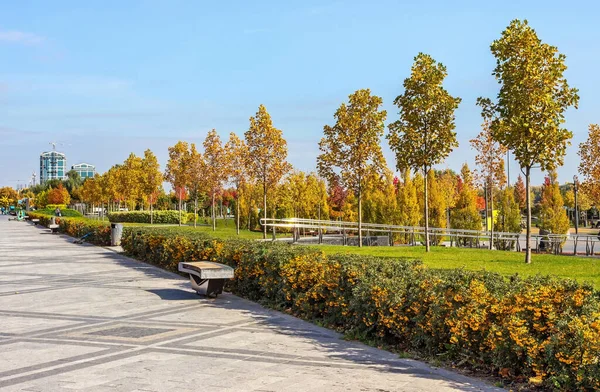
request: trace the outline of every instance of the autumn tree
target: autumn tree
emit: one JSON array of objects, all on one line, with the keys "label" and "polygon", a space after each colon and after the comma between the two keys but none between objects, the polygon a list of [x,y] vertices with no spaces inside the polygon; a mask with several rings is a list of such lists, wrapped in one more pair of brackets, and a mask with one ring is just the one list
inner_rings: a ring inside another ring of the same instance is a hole
[{"label": "autumn tree", "polygon": [[308,179],[307,178],[309,191],[313,194],[318,207],[316,214],[312,217],[321,220],[327,220],[331,219],[331,208],[329,204],[329,197],[326,180],[317,174],[319,173],[310,173]]},{"label": "autumn tree", "polygon": [[[197,226],[198,201],[200,197],[200,193],[203,192],[207,182],[205,182],[207,171],[206,163],[202,154],[196,149],[196,146],[193,142],[190,147],[190,150],[188,166],[188,187],[194,200],[194,227],[198,227]],[[214,206],[214,200],[213,202],[213,208]]]},{"label": "autumn tree", "polygon": [[204,149],[204,154],[205,170],[204,181],[209,192],[211,201],[211,209],[212,215],[213,231],[216,230],[216,219],[215,200],[217,192],[221,189],[223,183],[228,177],[228,164],[226,151],[223,146],[220,137],[215,129],[209,131],[203,143]]},{"label": "autumn tree", "polygon": [[327,201],[330,207],[330,212],[331,218],[336,220],[341,219],[343,215],[342,212],[348,193],[346,189],[344,189],[336,178],[332,180],[328,181],[327,197]]},{"label": "autumn tree", "polygon": [[494,203],[493,199],[494,191],[497,186],[503,186],[506,182],[506,177],[504,169],[504,157],[506,153],[506,148],[493,138],[492,132],[490,127],[491,121],[484,116],[484,122],[482,125],[482,129],[476,138],[470,140],[471,147],[477,152],[475,159],[478,169],[477,178],[484,185],[484,190],[489,196],[490,203],[489,208],[486,204],[486,220],[488,215],[487,211],[491,211],[490,228],[490,250],[493,246],[494,242]]},{"label": "autumn tree", "polygon": [[235,186],[236,194],[235,193],[236,215],[236,229],[238,236],[240,231],[240,192],[242,188],[241,185],[247,181],[248,173],[247,167],[248,161],[248,149],[243,139],[240,139],[234,132],[230,133],[229,139],[225,145],[225,149],[227,157],[226,160],[228,164],[229,168],[228,172],[229,176],[228,180]]},{"label": "autumn tree", "polygon": [[[519,206],[514,198],[515,192],[510,186],[499,191],[498,210],[498,215],[496,221],[496,228],[499,232],[514,233],[521,233],[521,216]],[[496,238],[494,242],[496,249],[503,250],[510,250],[514,248],[516,241],[514,240],[500,239]]]},{"label": "autumn tree", "polygon": [[[267,215],[267,191],[277,185],[283,176],[291,170],[291,166],[287,161],[287,143],[283,136],[282,131],[274,127],[272,122],[271,117],[264,106],[260,105],[258,111],[255,116],[250,118],[250,127],[245,133],[245,140],[248,150],[248,168],[250,173],[262,187],[263,195],[263,217],[266,221]],[[266,238],[267,227],[263,224],[263,238]]]},{"label": "autumn tree", "polygon": [[107,210],[110,211],[113,206],[114,202],[119,199],[119,195],[117,194],[116,181],[117,183],[116,172],[116,167],[114,166],[108,169],[108,171],[101,175],[98,180],[100,187],[102,190],[102,200],[105,200],[107,204]]},{"label": "autumn tree", "polygon": [[447,74],[446,67],[428,55],[419,53],[415,58],[410,77],[404,80],[404,93],[396,98],[394,102],[400,110],[400,119],[390,124],[388,138],[390,148],[395,152],[398,171],[402,171],[408,167],[415,171],[421,170],[424,175],[424,205],[425,239],[426,251],[429,252],[429,222],[428,183],[429,172],[435,164],[441,163],[458,144],[454,130],[455,126],[455,111],[462,99],[451,96],[443,87],[443,82]]},{"label": "autumn tree", "polygon": [[317,173],[305,173],[301,171],[292,171],[286,178],[281,187],[282,194],[280,207],[286,217],[295,217],[311,219],[323,219],[329,217],[329,208],[327,200],[327,188],[324,180],[318,177]]},{"label": "autumn tree", "polygon": [[83,201],[92,205],[93,206],[102,202],[100,186],[99,182],[96,177],[92,178],[89,178],[85,180],[81,188],[81,192],[80,193]]},{"label": "autumn tree", "polygon": [[150,223],[153,224],[153,207],[156,202],[157,196],[162,184],[163,176],[160,170],[160,166],[156,157],[150,149],[144,150],[144,156],[141,161],[140,191],[143,199],[147,199],[150,209]]},{"label": "autumn tree", "polygon": [[186,186],[189,182],[189,168],[188,170],[190,152],[189,151],[188,143],[180,141],[173,146],[168,148],[169,156],[166,167],[164,179],[172,185],[175,190],[176,190],[179,204],[179,224],[181,227],[182,217],[182,203],[183,195]]},{"label": "autumn tree", "polygon": [[383,102],[382,98],[371,94],[370,89],[361,89],[350,95],[348,103],[342,103],[333,116],[337,120],[334,126],[324,125],[324,136],[319,143],[320,154],[317,159],[318,173],[329,181],[338,181],[340,185],[356,194],[358,206],[358,222],[359,246],[362,246],[362,197],[366,176],[372,174],[384,174],[387,167],[381,149],[380,140],[384,133],[384,124],[387,114],[385,110],[379,109]]},{"label": "autumn tree", "polygon": [[570,225],[568,217],[564,208],[564,201],[559,188],[556,171],[551,171],[545,179],[542,189],[542,194],[540,218],[539,227],[554,234],[566,234]]},{"label": "autumn tree", "polygon": [[69,193],[67,189],[63,187],[62,183],[59,183],[57,188],[50,189],[47,196],[48,204],[67,205],[70,203],[70,197]]},{"label": "autumn tree", "polygon": [[286,178],[282,186],[284,195],[284,203],[291,217],[304,218],[308,218],[307,193],[306,175],[303,171],[293,170]]},{"label": "autumn tree", "polygon": [[572,136],[571,132],[564,128],[564,112],[571,106],[577,107],[579,97],[576,89],[570,87],[563,75],[566,68],[564,54],[559,53],[557,48],[542,42],[527,21],[513,20],[500,37],[491,44],[491,51],[497,62],[493,74],[500,85],[500,89],[495,102],[489,99],[479,98],[478,103],[483,109],[486,116],[492,120],[490,126],[493,138],[510,150],[525,176],[527,221],[526,236],[526,263],[531,263],[531,221],[530,174],[533,167],[538,166],[545,171],[552,170],[563,164],[566,149]]},{"label": "autumn tree", "polygon": [[581,187],[592,199],[596,204],[600,203],[600,126],[597,124],[590,124],[588,130],[588,137],[585,142],[580,143],[578,153],[580,157],[579,172],[583,176]]},{"label": "autumn tree", "polygon": [[131,208],[135,209],[137,202],[142,201],[143,191],[143,159],[132,152],[129,157],[124,162],[122,167],[126,175],[126,179],[128,186],[126,199],[130,200]]},{"label": "autumn tree", "polygon": [[[468,230],[481,230],[481,220],[477,206],[477,192],[475,190],[471,171],[466,163],[461,167],[461,180],[458,186],[458,199],[455,207],[451,213],[451,222],[452,228]],[[466,238],[462,238],[463,244],[467,241]]]},{"label": "autumn tree", "polygon": [[6,186],[8,187],[4,187],[0,188],[0,199],[4,199],[5,208],[7,208],[11,205],[16,204],[17,201],[19,197],[18,192],[11,187]]},{"label": "autumn tree", "polygon": [[6,209],[11,205],[10,199],[6,196],[0,196],[0,207],[2,207]]},{"label": "autumn tree", "polygon": [[[460,178],[453,170],[449,169],[444,170],[436,171],[436,176],[440,183],[440,188],[443,195],[444,200],[446,207],[446,213],[448,224],[450,221],[450,210],[455,207],[459,197],[459,189],[458,189]],[[447,227],[451,228],[451,224]]]},{"label": "autumn tree", "polygon": [[396,189],[394,183],[394,177],[392,171],[386,168],[383,176],[375,173],[367,175],[363,193],[363,220],[370,223],[389,224],[397,224],[399,220],[399,214],[396,195]]},{"label": "autumn tree", "polygon": [[[432,227],[439,228],[443,228],[447,226],[447,211],[446,200],[442,188],[443,184],[440,183],[435,171],[431,169],[428,173],[427,184],[427,199],[425,199],[425,178],[418,172],[414,178],[414,182],[417,192],[417,198],[419,202],[419,211],[424,211],[425,207],[425,200],[427,200],[428,208],[428,220]],[[429,240],[432,244],[437,245],[442,237],[437,235],[433,236],[429,235]],[[425,227],[425,217],[422,213],[419,225]]]},{"label": "autumn tree", "polygon": [[526,206],[527,201],[526,188],[521,175],[519,175],[517,180],[513,189],[514,197],[515,202],[518,204],[520,211],[524,210]]},{"label": "autumn tree", "polygon": [[410,169],[404,169],[403,182],[398,184],[397,199],[399,214],[399,224],[402,226],[417,226],[419,223],[419,219],[422,215],[419,209],[419,203],[417,197],[417,191],[413,181],[411,178]]}]

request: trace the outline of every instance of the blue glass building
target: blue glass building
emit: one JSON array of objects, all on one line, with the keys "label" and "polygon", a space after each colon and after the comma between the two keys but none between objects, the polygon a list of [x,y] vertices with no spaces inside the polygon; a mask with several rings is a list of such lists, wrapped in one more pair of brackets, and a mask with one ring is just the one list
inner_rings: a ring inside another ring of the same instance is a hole
[{"label": "blue glass building", "polygon": [[90,164],[85,163],[81,163],[72,166],[71,169],[79,173],[80,177],[83,179],[89,178],[93,178],[95,175],[95,166]]},{"label": "blue glass building", "polygon": [[66,177],[67,167],[66,157],[64,153],[62,153],[55,151],[50,151],[48,152],[43,152],[40,156],[40,183],[43,183],[49,180],[53,179],[57,179],[62,180]]}]

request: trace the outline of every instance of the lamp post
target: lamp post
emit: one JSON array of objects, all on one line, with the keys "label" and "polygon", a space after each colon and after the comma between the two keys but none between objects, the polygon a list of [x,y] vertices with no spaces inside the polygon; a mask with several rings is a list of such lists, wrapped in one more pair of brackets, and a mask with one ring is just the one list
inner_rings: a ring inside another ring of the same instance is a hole
[{"label": "lamp post", "polygon": [[578,186],[578,179],[576,175],[573,176],[574,194],[574,200],[575,220],[575,233],[578,234],[578,225],[579,221],[578,210],[578,202],[577,198]]}]

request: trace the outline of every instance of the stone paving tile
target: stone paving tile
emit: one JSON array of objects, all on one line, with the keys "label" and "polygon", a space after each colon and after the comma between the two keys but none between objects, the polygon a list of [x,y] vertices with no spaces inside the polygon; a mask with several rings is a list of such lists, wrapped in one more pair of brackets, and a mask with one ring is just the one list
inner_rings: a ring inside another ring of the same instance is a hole
[{"label": "stone paving tile", "polygon": [[2,359],[0,362],[0,377],[17,369],[27,367],[33,364],[33,359],[36,358],[41,362],[50,362],[58,360],[63,360],[83,354],[87,354],[100,351],[103,348],[85,346],[61,345],[31,342],[22,342],[16,341],[13,343],[1,345]]},{"label": "stone paving tile", "polygon": [[227,293],[214,300],[196,296],[186,279],[100,247],[73,244],[73,239],[60,235],[49,235],[47,231],[22,222],[7,222],[6,217],[0,218],[0,391],[84,391],[88,392],[143,391],[308,391],[463,391],[468,392],[501,390],[448,371],[434,369],[423,363],[399,358],[393,354],[357,343],[342,340],[337,333],[271,310]]},{"label": "stone paving tile", "polygon": [[61,327],[77,325],[77,321],[67,320],[59,320],[45,319],[42,324],[40,320],[34,317],[21,317],[12,315],[9,317],[0,316],[2,323],[0,330],[1,333],[19,334],[25,334],[27,335],[53,327]]}]

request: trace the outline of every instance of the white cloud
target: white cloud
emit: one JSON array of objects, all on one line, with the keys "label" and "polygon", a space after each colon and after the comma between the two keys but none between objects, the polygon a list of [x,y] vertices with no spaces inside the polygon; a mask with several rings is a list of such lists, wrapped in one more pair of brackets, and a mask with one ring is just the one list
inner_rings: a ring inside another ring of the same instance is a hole
[{"label": "white cloud", "polygon": [[0,42],[16,44],[31,45],[38,45],[44,42],[45,38],[32,33],[17,31],[4,31],[0,30]]}]

